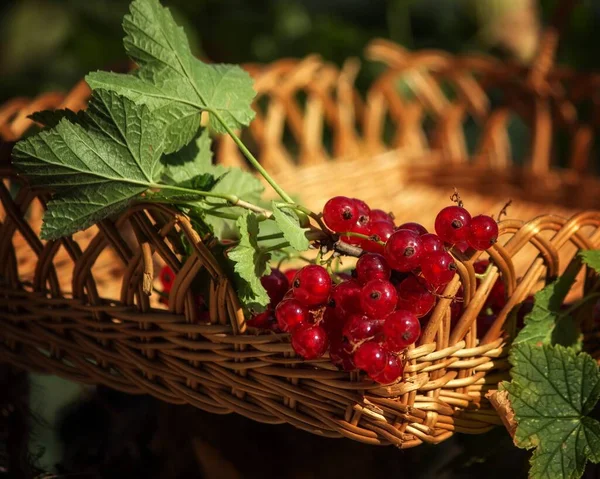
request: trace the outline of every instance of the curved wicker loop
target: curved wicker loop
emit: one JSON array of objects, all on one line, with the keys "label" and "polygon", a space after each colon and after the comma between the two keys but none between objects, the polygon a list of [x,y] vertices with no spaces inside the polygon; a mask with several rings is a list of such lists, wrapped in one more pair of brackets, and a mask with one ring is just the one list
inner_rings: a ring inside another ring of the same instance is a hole
[{"label": "curved wicker loop", "polygon": [[[356,110],[361,108],[360,97],[352,86],[359,67],[357,60],[349,59],[341,70],[331,64],[322,62],[317,56],[309,56],[302,60],[282,59],[267,66],[259,65],[244,65],[255,80],[254,88],[258,92],[254,104],[256,116],[247,132],[243,133],[254,148],[261,163],[276,175],[289,172],[297,166],[320,163],[334,157],[360,153],[360,144],[356,129]],[[244,161],[230,137],[221,137],[219,141],[218,160],[223,163],[244,166]]]},{"label": "curved wicker loop", "polygon": [[[552,153],[556,127],[565,131],[569,138],[571,153],[567,167],[579,173],[587,171],[592,144],[592,131],[598,127],[597,100],[593,104],[594,112],[589,119],[578,119],[577,108],[584,98],[596,98],[600,80],[597,75],[579,75],[566,69],[551,68],[558,30],[551,28],[544,37],[537,60],[530,71],[524,66],[480,55],[453,56],[441,51],[425,51],[409,52],[400,46],[386,40],[375,40],[367,47],[366,58],[382,62],[388,67],[372,85],[367,94],[367,106],[363,120],[365,141],[371,153],[386,151],[388,142],[416,156],[439,151],[446,165],[473,161],[480,166],[504,170],[513,163],[507,129],[512,118],[520,118],[530,129],[532,141],[527,168],[535,176],[542,176],[550,172],[555,157]],[[465,128],[467,124],[481,132],[473,149],[469,148]],[[385,138],[385,130],[391,126],[393,131],[391,140]],[[501,93],[501,100],[491,96]]]},{"label": "curved wicker loop", "polygon": [[[495,265],[480,286],[476,284],[472,265],[482,254],[462,260],[457,278],[449,285],[430,318],[419,342],[408,350],[404,381],[388,387],[378,386],[360,376],[338,371],[326,358],[304,362],[294,355],[287,335],[245,332],[244,318],[234,291],[215,257],[184,216],[162,205],[136,205],[114,222],[105,221],[80,238],[46,242],[39,241],[34,226],[24,220],[36,197],[25,187],[14,194],[0,182],[0,197],[4,212],[0,226],[0,322],[0,359],[29,369],[44,371],[82,382],[101,383],[131,393],[146,393],[175,404],[187,403],[220,414],[235,412],[264,423],[288,423],[313,433],[331,437],[347,437],[370,444],[392,444],[403,448],[442,441],[457,431],[478,433],[500,422],[481,398],[506,372],[508,367],[500,331],[511,307],[545,280],[563,270],[576,248],[600,247],[600,212],[581,213],[568,220],[551,214],[526,223],[513,220],[501,222],[501,242],[489,252]],[[490,330],[480,342],[475,320],[495,280],[504,280],[510,300]],[[124,268],[112,281],[121,285],[120,297],[111,300],[98,296],[94,266],[105,250],[112,249]],[[152,293],[154,255],[177,272],[174,286],[169,295],[167,309],[160,306]],[[19,234],[35,253],[36,264],[30,281],[18,267],[12,242]],[[199,275],[205,280],[209,317],[199,317],[191,282]],[[450,301],[462,284],[465,312],[456,325],[451,324]],[[512,260],[532,246],[540,251],[521,276]],[[57,252],[63,247],[68,251],[69,263],[57,263]],[[58,280],[66,276],[72,279],[68,285]],[[186,259],[183,252],[191,249]]]}]

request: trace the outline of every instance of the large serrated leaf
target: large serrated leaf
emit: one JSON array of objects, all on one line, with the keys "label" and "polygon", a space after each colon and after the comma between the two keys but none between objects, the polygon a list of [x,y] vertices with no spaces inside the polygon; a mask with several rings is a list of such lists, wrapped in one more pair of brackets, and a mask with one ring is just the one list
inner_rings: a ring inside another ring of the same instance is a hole
[{"label": "large serrated leaf", "polygon": [[239,244],[228,253],[228,259],[234,263],[234,270],[238,277],[238,296],[243,305],[249,310],[262,311],[269,303],[269,298],[265,289],[262,285],[260,279],[264,274],[269,274],[270,270],[268,263],[271,255],[262,253],[258,245],[257,240],[259,229],[259,223],[255,214],[246,211],[237,221],[240,237]]},{"label": "large serrated leaf", "polygon": [[512,382],[502,384],[508,392],[518,425],[515,436],[515,443],[522,448],[535,448],[531,461],[530,478],[551,479],[557,478],[576,479],[582,476],[587,459],[596,462],[600,462],[600,423],[587,415],[593,410],[600,396],[600,376],[597,363],[591,356],[559,346],[546,345],[539,347],[526,343],[512,347],[510,360],[513,367],[511,371]]},{"label": "large serrated leaf", "polygon": [[[249,124],[255,115],[250,105],[255,95],[250,76],[238,66],[205,64],[193,56],[183,29],[176,24],[169,10],[161,6],[158,0],[135,0],[130,6],[130,14],[125,17],[124,28],[127,34],[124,41],[127,52],[141,67],[135,74],[121,74],[102,72],[91,73],[85,78],[91,87],[113,90],[137,102],[143,102],[165,120],[165,124],[169,126],[167,152],[175,151],[190,141],[199,126],[199,115],[203,110],[217,113],[229,128],[236,129]],[[211,127],[218,132],[225,133],[226,129],[212,114],[209,119]]]},{"label": "large serrated leaf", "polygon": [[514,340],[514,344],[528,343],[535,344],[560,344],[564,346],[578,346],[579,336],[577,329],[572,317],[566,315],[562,309],[563,303],[574,282],[579,268],[572,267],[556,280],[534,295],[534,305],[532,311],[525,317],[524,326]]},{"label": "large serrated leaf", "polygon": [[302,252],[308,250],[310,244],[305,234],[308,229],[300,226],[299,218],[294,211],[289,208],[282,208],[275,202],[273,202],[273,216],[283,235],[293,249]]},{"label": "large serrated leaf", "polygon": [[95,91],[84,119],[85,126],[63,119],[53,128],[18,142],[13,149],[14,165],[21,172],[27,175],[32,184],[54,189],[56,193],[48,206],[42,232],[43,238],[52,239],[83,229],[126,206],[129,201],[152,186],[159,176],[161,167],[159,160],[162,154],[164,137],[159,123],[154,120],[148,108],[137,104],[112,92],[99,90]]}]

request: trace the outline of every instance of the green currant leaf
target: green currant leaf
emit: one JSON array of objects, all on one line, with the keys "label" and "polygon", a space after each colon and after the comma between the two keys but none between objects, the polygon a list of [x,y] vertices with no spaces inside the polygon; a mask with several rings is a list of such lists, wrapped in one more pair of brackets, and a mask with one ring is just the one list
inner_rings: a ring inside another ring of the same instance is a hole
[{"label": "green currant leaf", "polygon": [[66,118],[60,120],[56,127],[39,133],[17,143],[13,149],[14,165],[21,172],[35,185],[54,189],[56,193],[45,214],[42,238],[53,239],[84,229],[123,208],[134,198],[153,186],[155,181],[160,177],[161,165],[159,160],[163,151],[164,134],[146,106],[136,104],[111,92],[99,90],[94,93],[82,123],[72,123]]},{"label": "green currant leaf", "polygon": [[229,128],[236,129],[248,125],[255,115],[250,105],[255,95],[250,77],[241,67],[230,65],[211,65],[203,63],[192,55],[188,41],[182,28],[177,25],[168,9],[161,6],[158,0],[135,0],[130,7],[130,14],[125,17],[123,25],[126,32],[124,43],[128,55],[142,67],[134,74],[120,74],[104,72],[91,73],[85,78],[92,89],[101,88],[115,91],[136,102],[145,103],[162,118],[168,126],[166,152],[175,151],[189,142],[200,125],[199,120],[201,111],[210,111],[209,124],[216,132],[225,133],[226,129],[215,116],[216,113]]},{"label": "green currant leaf", "polygon": [[[203,129],[200,134],[196,135],[195,141],[191,142],[178,151],[167,155],[163,155],[161,162],[163,165],[163,182],[165,183],[187,188],[204,191],[209,191],[213,189],[218,182],[227,172],[217,176],[215,172],[208,171],[212,163],[211,139],[207,129]],[[176,197],[181,199],[185,198],[198,199],[197,196],[182,195],[176,192],[169,192],[168,196],[172,198]]]},{"label": "green currant leaf", "polygon": [[284,237],[289,243],[291,247],[298,251],[303,252],[308,250],[310,244],[304,233],[309,229],[301,227],[297,214],[291,208],[282,207],[275,202],[273,202],[273,216]]},{"label": "green currant leaf", "polygon": [[263,254],[258,246],[257,239],[259,228],[259,223],[255,214],[246,211],[237,221],[240,237],[239,244],[228,253],[229,260],[234,263],[234,271],[237,275],[238,291],[238,296],[243,305],[249,310],[262,311],[269,303],[269,298],[265,289],[260,282],[261,275],[270,274],[269,262],[270,254]]},{"label": "green currant leaf", "polygon": [[596,272],[600,274],[600,250],[584,250],[579,252],[579,256],[580,256],[585,264],[591,268]]},{"label": "green currant leaf", "polygon": [[525,343],[512,347],[510,356],[512,381],[503,383],[503,387],[507,390],[518,426],[515,435],[516,446],[529,449],[535,448],[531,461],[530,478],[557,478],[576,479],[582,477],[587,459],[595,463],[600,462],[600,423],[587,415],[594,409],[600,395],[600,376],[596,361],[586,353],[579,353],[561,346],[544,345],[540,347]]},{"label": "green currant leaf", "polygon": [[560,344],[564,346],[572,346],[579,347],[580,337],[578,330],[573,318],[563,312],[561,308],[565,299],[573,284],[579,268],[570,268],[563,275],[534,295],[534,305],[532,311],[525,317],[524,326],[517,336],[514,341],[515,345],[525,343],[538,344]]}]

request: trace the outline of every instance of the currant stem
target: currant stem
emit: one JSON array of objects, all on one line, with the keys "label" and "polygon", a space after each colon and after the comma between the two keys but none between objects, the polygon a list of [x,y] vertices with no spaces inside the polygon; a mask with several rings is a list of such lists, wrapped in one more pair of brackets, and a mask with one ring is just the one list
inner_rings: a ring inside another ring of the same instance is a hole
[{"label": "currant stem", "polygon": [[217,119],[245,156],[252,165],[263,177],[285,202],[289,203],[293,203],[292,199],[277,183],[262,166],[237,135],[226,123],[217,111],[210,109],[206,110]]},{"label": "currant stem", "polygon": [[208,192],[170,185],[160,184],[152,184],[149,188],[174,191],[191,195],[210,198],[219,198],[227,201],[234,206],[238,206],[263,215],[268,218],[273,215],[271,211],[248,202],[234,195],[230,195]]}]

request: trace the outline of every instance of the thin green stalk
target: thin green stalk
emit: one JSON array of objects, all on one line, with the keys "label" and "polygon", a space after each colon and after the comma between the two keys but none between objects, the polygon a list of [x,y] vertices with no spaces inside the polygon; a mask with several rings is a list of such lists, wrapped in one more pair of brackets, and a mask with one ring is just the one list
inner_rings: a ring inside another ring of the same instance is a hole
[{"label": "thin green stalk", "polygon": [[292,199],[277,183],[262,166],[232,129],[228,126],[219,113],[211,109],[206,110],[217,119],[252,165],[265,179],[286,203],[293,203]]},{"label": "thin green stalk", "polygon": [[271,211],[258,206],[241,199],[235,195],[231,195],[201,191],[172,185],[160,184],[151,184],[150,188],[174,191],[191,195],[194,195],[202,197],[215,198],[219,198],[227,201],[234,206],[238,206],[263,215],[267,217],[273,216]]}]

